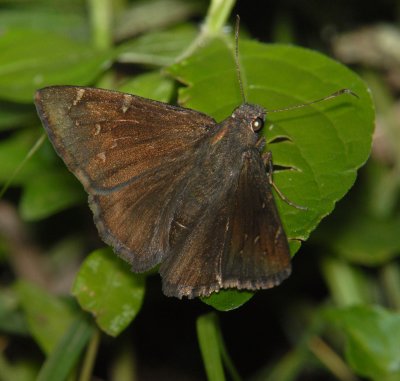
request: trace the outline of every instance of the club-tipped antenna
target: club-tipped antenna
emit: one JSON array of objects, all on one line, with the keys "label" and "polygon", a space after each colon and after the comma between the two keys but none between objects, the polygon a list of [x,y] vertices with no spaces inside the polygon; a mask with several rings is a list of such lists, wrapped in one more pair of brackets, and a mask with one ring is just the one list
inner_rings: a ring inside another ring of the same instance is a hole
[{"label": "club-tipped antenna", "polygon": [[279,112],[288,111],[301,108],[306,107],[313,104],[329,100],[335,98],[344,94],[348,94],[353,96],[357,98],[359,98],[359,96],[355,93],[349,89],[345,88],[344,88],[322,98],[312,101],[300,104],[290,106],[283,108],[272,110],[267,110],[269,114],[270,113],[275,113]]},{"label": "club-tipped antenna", "polygon": [[243,103],[246,103],[246,100],[243,85],[239,61],[239,36],[240,16],[236,15],[235,36],[235,63],[238,81],[239,83],[240,91]]}]

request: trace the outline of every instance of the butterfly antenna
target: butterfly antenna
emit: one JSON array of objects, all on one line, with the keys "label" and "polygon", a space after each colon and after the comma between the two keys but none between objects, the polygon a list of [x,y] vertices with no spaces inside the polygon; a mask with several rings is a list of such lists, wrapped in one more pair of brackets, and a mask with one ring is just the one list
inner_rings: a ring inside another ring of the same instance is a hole
[{"label": "butterfly antenna", "polygon": [[299,104],[283,108],[272,110],[268,110],[268,113],[274,113],[292,110],[301,108],[306,107],[313,104],[329,100],[335,98],[344,94],[348,94],[353,96],[359,99],[359,96],[355,93],[349,89],[345,88],[340,90],[339,90],[329,95],[319,99],[301,104]]},{"label": "butterfly antenna", "polygon": [[243,103],[246,103],[246,99],[245,97],[241,73],[239,61],[239,33],[240,19],[239,15],[236,15],[235,36],[235,63],[238,81],[239,83],[240,91]]}]

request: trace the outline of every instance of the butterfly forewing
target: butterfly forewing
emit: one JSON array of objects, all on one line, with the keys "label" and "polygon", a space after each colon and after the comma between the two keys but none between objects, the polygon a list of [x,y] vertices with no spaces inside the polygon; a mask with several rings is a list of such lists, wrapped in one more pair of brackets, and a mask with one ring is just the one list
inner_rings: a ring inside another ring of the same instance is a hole
[{"label": "butterfly forewing", "polygon": [[181,108],[127,94],[107,90],[66,86],[55,86],[39,90],[36,95],[36,103],[39,114],[51,140],[57,151],[70,169],[81,181],[89,192],[92,188],[97,191],[111,190],[115,187],[120,188],[146,174],[181,158],[196,141],[206,134],[210,126],[215,124],[214,119],[195,111]]},{"label": "butterfly forewing", "polygon": [[89,199],[94,215],[96,224],[103,239],[115,248],[117,253],[130,263],[134,271],[143,271],[157,264],[168,249],[169,223],[171,219],[171,211],[179,195],[179,188],[183,186],[185,180],[198,153],[196,146],[208,133],[209,129],[215,125],[215,120],[198,112],[169,105],[118,92],[98,89],[66,86],[56,86],[39,90],[36,95],[36,105],[41,119],[55,148],[70,169],[81,181],[90,195]]}]

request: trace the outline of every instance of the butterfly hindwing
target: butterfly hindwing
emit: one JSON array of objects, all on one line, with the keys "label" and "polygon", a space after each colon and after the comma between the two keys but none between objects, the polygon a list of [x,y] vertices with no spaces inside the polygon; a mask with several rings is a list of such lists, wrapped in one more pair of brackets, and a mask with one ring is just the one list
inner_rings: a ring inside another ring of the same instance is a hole
[{"label": "butterfly hindwing", "polygon": [[235,178],[220,197],[215,199],[193,219],[196,223],[188,228],[185,237],[185,226],[180,226],[184,239],[180,241],[179,246],[174,248],[161,265],[160,272],[163,277],[163,291],[168,295],[193,297],[208,295],[221,289],[231,288],[255,290],[269,288],[281,283],[291,272],[289,248],[272,195],[264,164],[258,150],[254,149],[242,153],[240,170]]},{"label": "butterfly hindwing", "polygon": [[231,205],[229,229],[230,234],[229,241],[229,248],[223,254],[220,271],[224,288],[253,289],[266,289],[277,285],[289,276],[291,271],[290,255],[287,238],[283,229],[262,159],[256,150],[252,150],[245,153],[242,169],[239,177],[237,190]]}]

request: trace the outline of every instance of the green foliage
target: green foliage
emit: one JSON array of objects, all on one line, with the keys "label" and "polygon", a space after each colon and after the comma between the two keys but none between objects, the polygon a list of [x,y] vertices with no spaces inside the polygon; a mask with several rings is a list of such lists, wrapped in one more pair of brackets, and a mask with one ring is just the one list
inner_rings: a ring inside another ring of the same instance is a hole
[{"label": "green foliage", "polygon": [[41,87],[57,84],[66,84],[85,85],[91,83],[110,65],[112,56],[111,52],[103,52],[97,51],[88,44],[79,42],[45,31],[41,31],[18,28],[14,29],[10,28],[2,35],[0,42],[0,51],[7,51],[7,55],[0,62],[0,97],[5,100],[31,104],[35,90]]},{"label": "green foliage", "polygon": [[[268,115],[269,123],[264,133],[269,143],[266,149],[272,151],[274,164],[292,169],[274,172],[275,182],[284,195],[297,204],[307,206],[307,211],[297,210],[276,197],[281,216],[289,239],[305,240],[321,219],[332,211],[336,201],[342,197],[354,183],[357,169],[367,160],[371,146],[374,116],[371,98],[365,85],[359,77],[340,64],[318,53],[286,45],[269,45],[244,40],[240,45],[241,70],[245,85],[246,102],[263,105],[267,111],[307,102],[330,94],[347,86],[361,98],[343,96],[305,108]],[[188,86],[180,91],[180,100],[183,105],[208,113],[218,120],[226,118],[241,102],[233,57],[233,48],[224,41],[215,40],[192,56],[170,68],[171,72]],[[272,143],[280,138],[287,138],[286,142]],[[212,86],[217,80],[218,86]]]},{"label": "green foliage", "polygon": [[56,171],[50,171],[40,174],[27,183],[22,196],[20,204],[20,211],[21,215],[25,220],[30,221],[42,219],[52,215],[57,212],[67,208],[78,203],[83,203],[85,199],[81,185],[72,177],[66,174],[64,170],[58,170]]},{"label": "green foliage", "polygon": [[[61,212],[84,205],[85,195],[81,186],[66,169],[47,141],[29,153],[43,134],[32,103],[33,92],[39,87],[58,84],[103,86],[166,102],[177,100],[181,105],[207,113],[219,121],[228,116],[242,101],[236,75],[233,38],[222,31],[234,2],[212,1],[201,30],[186,20],[201,11],[202,3],[173,0],[154,0],[115,9],[115,29],[111,29],[112,21],[105,2],[89,2],[89,15],[102,14],[107,20],[101,25],[87,17],[81,1],[61,1],[58,6],[43,0],[35,3],[4,6],[1,13],[0,64],[0,185],[11,184],[5,196],[19,213],[20,222],[36,241],[49,240],[43,244],[56,247],[65,237],[47,230],[53,219],[70,233],[76,226]],[[283,357],[259,371],[260,380],[295,380],[307,369],[326,369],[340,379],[355,379],[355,374],[373,380],[397,380],[400,376],[399,349],[400,270],[394,260],[400,251],[398,201],[400,159],[396,155],[389,165],[371,160],[363,174],[363,181],[337,213],[315,232],[313,239],[321,253],[322,277],[330,292],[320,306],[293,305],[281,320],[292,347]],[[318,99],[343,88],[350,88],[360,99],[347,95],[298,109],[268,114],[265,136],[275,164],[274,181],[282,193],[296,204],[307,207],[305,211],[291,207],[275,196],[293,255],[356,181],[356,172],[366,161],[370,152],[374,121],[374,113],[370,93],[363,81],[349,69],[319,53],[289,45],[267,44],[243,39],[240,43],[240,64],[246,101],[274,110]],[[93,246],[93,239],[85,236],[85,242],[70,246],[61,264],[49,253],[41,252],[43,273],[58,273],[59,267],[73,280],[72,293],[78,304],[70,296],[60,295],[48,280],[49,290],[38,288],[20,268],[14,253],[27,243],[29,234],[14,235],[0,225],[1,262],[11,273],[0,292],[0,331],[10,342],[17,336],[34,342],[46,357],[41,365],[34,354],[27,362],[22,355],[15,361],[9,361],[7,353],[0,353],[0,380],[34,380],[38,380],[89,379],[98,344],[99,329],[113,337],[121,335],[142,310],[147,274],[135,274],[107,248],[91,252],[78,268],[74,262],[80,250]],[[214,312],[198,317],[196,327],[201,354],[208,380],[224,380],[226,370],[232,380],[239,380],[222,338],[221,327],[231,313]],[[253,293],[228,290],[202,299],[202,308],[228,312],[241,306],[253,297]],[[380,94],[382,83],[375,79],[372,84],[374,94]],[[109,37],[103,47],[93,36],[102,34]],[[63,294],[71,294],[71,288],[63,284]],[[364,265],[378,270],[366,272]],[[322,351],[315,343],[325,343]],[[148,19],[149,23],[131,22]],[[290,326],[290,316],[297,320]]]},{"label": "green foliage", "polygon": [[329,311],[328,317],[336,325],[340,326],[344,331],[346,339],[346,356],[347,360],[356,373],[374,380],[383,380],[392,381],[400,379],[400,315],[386,310],[379,307],[365,306],[355,306],[342,309],[333,310]]},{"label": "green foliage", "polygon": [[140,309],[144,295],[144,277],[139,274],[132,274],[128,265],[115,256],[110,249],[101,249],[90,254],[83,263],[77,276],[73,288],[72,293],[77,299],[83,309],[91,313],[94,317],[99,327],[111,336],[116,336],[128,326],[136,316]]},{"label": "green foliage", "polygon": [[213,314],[209,314],[204,316],[199,317],[197,321],[197,332],[199,339],[199,344],[205,366],[208,381],[216,381],[225,380],[222,362],[222,360],[219,349],[219,331],[216,325],[216,316]]},{"label": "green foliage", "polygon": [[184,25],[173,29],[164,31],[149,33],[138,38],[127,42],[121,45],[119,49],[118,61],[126,63],[147,64],[161,67],[173,64],[176,59],[187,47],[196,35],[196,29],[189,25]]},{"label": "green foliage", "polygon": [[46,354],[51,353],[57,343],[64,334],[66,330],[72,322],[76,313],[70,303],[46,292],[36,286],[25,281],[21,281],[16,284],[17,293],[19,297],[21,307],[24,309],[30,332],[33,336],[41,348]]},{"label": "green foliage", "polygon": [[145,74],[139,75],[126,82],[117,89],[121,91],[141,96],[141,97],[148,98],[163,102],[168,102],[171,98],[173,94],[174,88],[174,84],[172,80],[162,75],[160,72],[156,71],[157,72],[150,72]]},{"label": "green foliage", "polygon": [[84,319],[84,317],[80,316],[74,321],[73,321],[57,344],[57,345],[47,359],[40,371],[38,376],[37,381],[47,381],[56,380],[63,381],[70,375],[80,358],[83,351],[94,331],[94,327]]},{"label": "green foliage", "polygon": [[240,381],[240,377],[231,360],[226,349],[219,325],[218,319],[215,313],[209,313],[199,317],[196,322],[196,326],[199,345],[204,364],[205,369],[208,381],[225,381],[224,365],[228,371],[232,380],[235,381]]},{"label": "green foliage", "polygon": [[[268,45],[244,40],[240,45],[241,71],[245,86],[246,101],[264,106],[267,111],[307,102],[330,94],[347,86],[358,95],[359,99],[348,95],[300,109],[269,115],[269,125],[266,129],[267,149],[272,151],[274,164],[290,170],[274,171],[274,181],[284,195],[296,204],[308,207],[306,211],[294,208],[275,196],[288,239],[296,242],[307,239],[310,233],[322,219],[333,210],[335,204],[349,189],[355,181],[357,169],[366,162],[369,154],[374,126],[372,100],[365,85],[359,77],[340,64],[314,52],[286,45]],[[188,86],[180,90],[180,100],[185,106],[202,111],[213,116],[218,120],[226,118],[241,101],[234,61],[232,46],[225,41],[217,39],[190,57],[171,67],[169,71]],[[215,296],[212,304],[218,309],[223,309]],[[237,301],[230,304],[242,305],[242,296],[238,295]],[[299,245],[294,245],[293,252],[298,250]],[[221,292],[221,297],[226,299],[225,292]],[[218,87],[212,86],[217,79]],[[282,138],[287,140],[273,143]],[[206,91],[212,87],[212,92]]]}]

